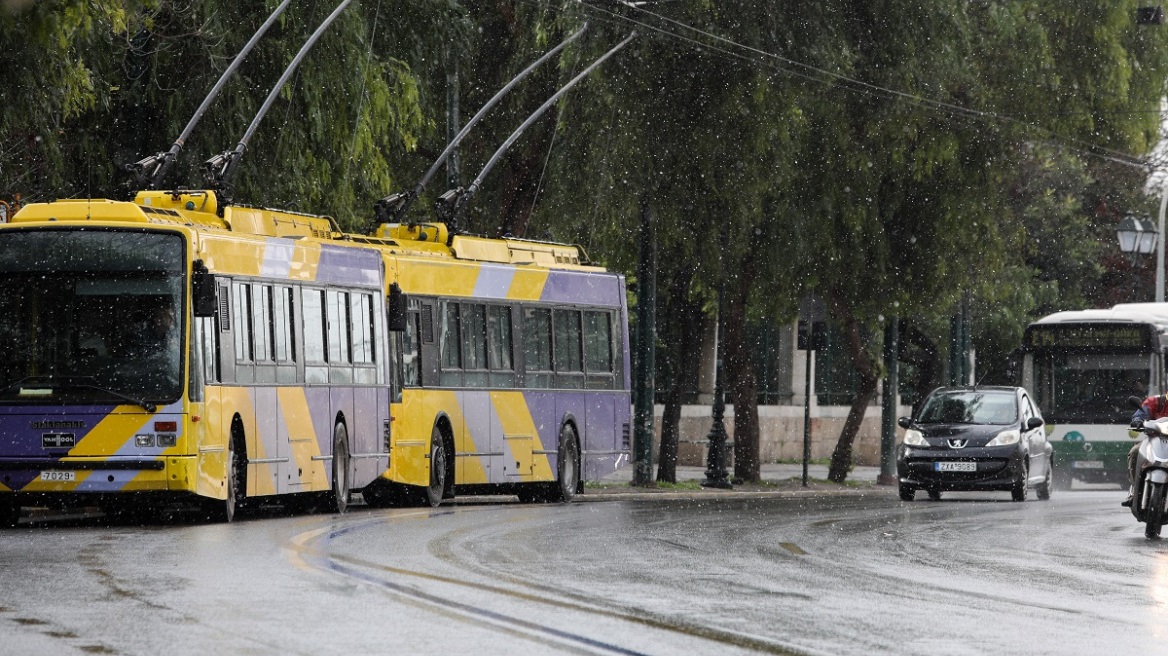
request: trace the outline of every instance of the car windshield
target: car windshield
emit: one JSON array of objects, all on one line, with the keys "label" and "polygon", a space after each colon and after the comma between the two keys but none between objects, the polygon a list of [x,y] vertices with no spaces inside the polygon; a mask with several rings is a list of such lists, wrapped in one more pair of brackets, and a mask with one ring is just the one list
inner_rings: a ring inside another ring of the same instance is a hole
[{"label": "car windshield", "polygon": [[958,392],[945,392],[932,395],[921,409],[919,422],[923,423],[976,424],[1010,424],[1017,421],[1017,406],[1013,392],[960,391]]}]

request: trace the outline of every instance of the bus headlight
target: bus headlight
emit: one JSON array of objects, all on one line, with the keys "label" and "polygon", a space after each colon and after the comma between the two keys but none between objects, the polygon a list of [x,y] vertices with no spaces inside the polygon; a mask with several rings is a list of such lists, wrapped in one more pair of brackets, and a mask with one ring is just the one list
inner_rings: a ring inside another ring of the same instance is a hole
[{"label": "bus headlight", "polygon": [[1016,444],[1020,441],[1020,431],[1016,430],[1007,430],[998,434],[986,444],[987,447],[1002,446]]},{"label": "bus headlight", "polygon": [[151,434],[137,434],[134,439],[135,441],[135,446],[141,448],[146,448],[154,446],[154,436]]}]

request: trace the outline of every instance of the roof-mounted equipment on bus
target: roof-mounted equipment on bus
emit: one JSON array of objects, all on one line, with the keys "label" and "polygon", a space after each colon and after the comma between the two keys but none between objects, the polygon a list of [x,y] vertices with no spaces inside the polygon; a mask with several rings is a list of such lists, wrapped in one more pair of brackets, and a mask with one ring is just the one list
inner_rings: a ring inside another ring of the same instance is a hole
[{"label": "roof-mounted equipment on bus", "polygon": [[557,54],[584,33],[588,26],[586,22],[582,27],[554,48],[529,65],[513,78],[489,100],[483,106],[466,124],[447,146],[412,190],[396,192],[376,202],[374,206],[374,215],[377,223],[399,223],[409,208],[425,189],[430,180],[440,167],[447,160],[470,130],[477,124],[488,111],[495,106],[514,86],[542,64]]},{"label": "roof-mounted equipment on bus", "polygon": [[470,185],[450,190],[441,195],[436,204],[436,212],[440,219],[447,223],[452,237],[458,233],[458,226],[465,213],[470,201],[479,188],[487,173],[530,125],[540,118],[556,101],[588,74],[634,39],[638,34],[634,31],[626,38],[604,54],[562,87],[546,101],[515,130],[493,155]]},{"label": "roof-mounted equipment on bus", "polygon": [[312,34],[284,71],[264,102],[234,150],[226,151],[207,160],[204,164],[205,172],[208,178],[209,186],[219,192],[222,199],[221,207],[232,202],[231,194],[232,182],[242,155],[259,123],[269,110],[279,92],[307,53],[342,11],[350,4],[352,0],[343,0]]},{"label": "roof-mounted equipment on bus", "polygon": [[251,50],[289,4],[292,0],[284,0],[270,15],[235,57],[198,108],[180,135],[167,151],[148,156],[136,162],[126,164],[125,169],[134,175],[138,188],[157,189],[172,166],[190,134],[227,81],[234,73]]}]

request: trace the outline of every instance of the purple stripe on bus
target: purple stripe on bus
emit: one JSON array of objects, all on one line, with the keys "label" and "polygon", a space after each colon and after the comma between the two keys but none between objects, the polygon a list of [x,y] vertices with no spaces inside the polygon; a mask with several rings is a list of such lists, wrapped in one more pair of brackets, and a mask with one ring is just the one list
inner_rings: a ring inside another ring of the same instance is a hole
[{"label": "purple stripe on bus", "polygon": [[618,275],[613,274],[587,273],[564,271],[550,271],[541,296],[541,301],[585,304],[610,307],[619,307],[622,298]]},{"label": "purple stripe on bus", "polygon": [[16,491],[20,491],[29,484],[39,477],[39,472],[32,472],[25,470],[26,471],[1,472],[3,484],[10,489]]},{"label": "purple stripe on bus", "polygon": [[515,267],[502,267],[494,265],[482,264],[477,277],[473,297],[478,298],[507,299],[516,271]]},{"label": "purple stripe on bus", "polygon": [[317,282],[324,283],[380,287],[380,254],[375,251],[368,251],[352,248],[322,245],[317,273]]},{"label": "purple stripe on bus", "polygon": [[261,275],[269,277],[282,278],[287,278],[290,274],[292,258],[296,247],[292,240],[273,238],[268,240],[265,246],[261,268]]}]

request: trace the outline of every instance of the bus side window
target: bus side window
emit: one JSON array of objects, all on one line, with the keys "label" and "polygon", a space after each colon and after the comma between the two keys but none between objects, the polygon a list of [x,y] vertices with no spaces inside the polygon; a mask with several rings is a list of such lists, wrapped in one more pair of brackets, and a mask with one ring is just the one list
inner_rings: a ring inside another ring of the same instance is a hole
[{"label": "bus side window", "polygon": [[406,326],[405,331],[401,333],[402,345],[400,370],[402,373],[403,385],[409,387],[417,387],[421,385],[420,347],[419,341],[420,333],[419,323],[420,319],[420,312],[412,308],[407,314]]},{"label": "bus side window", "polygon": [[462,334],[461,347],[464,385],[470,387],[488,387],[489,379],[487,369],[488,337],[485,305],[476,303],[463,303],[462,308]]},{"label": "bus side window", "polygon": [[305,383],[328,383],[328,370],[326,362],[325,322],[324,313],[323,290],[305,288],[302,292],[303,350],[305,365]]},{"label": "bus side window", "polygon": [[460,348],[461,344],[460,329],[460,308],[457,302],[450,301],[442,304],[440,332],[441,362],[441,370],[440,385],[458,386],[462,384],[461,359]]},{"label": "bus side window", "polygon": [[582,349],[581,313],[577,310],[558,310],[553,311],[554,333],[553,351],[556,376],[556,387],[563,389],[579,389],[584,387],[583,375],[584,371]]},{"label": "bus side window", "polygon": [[525,388],[552,388],[552,340],[551,309],[524,307],[522,325],[524,348]]}]

